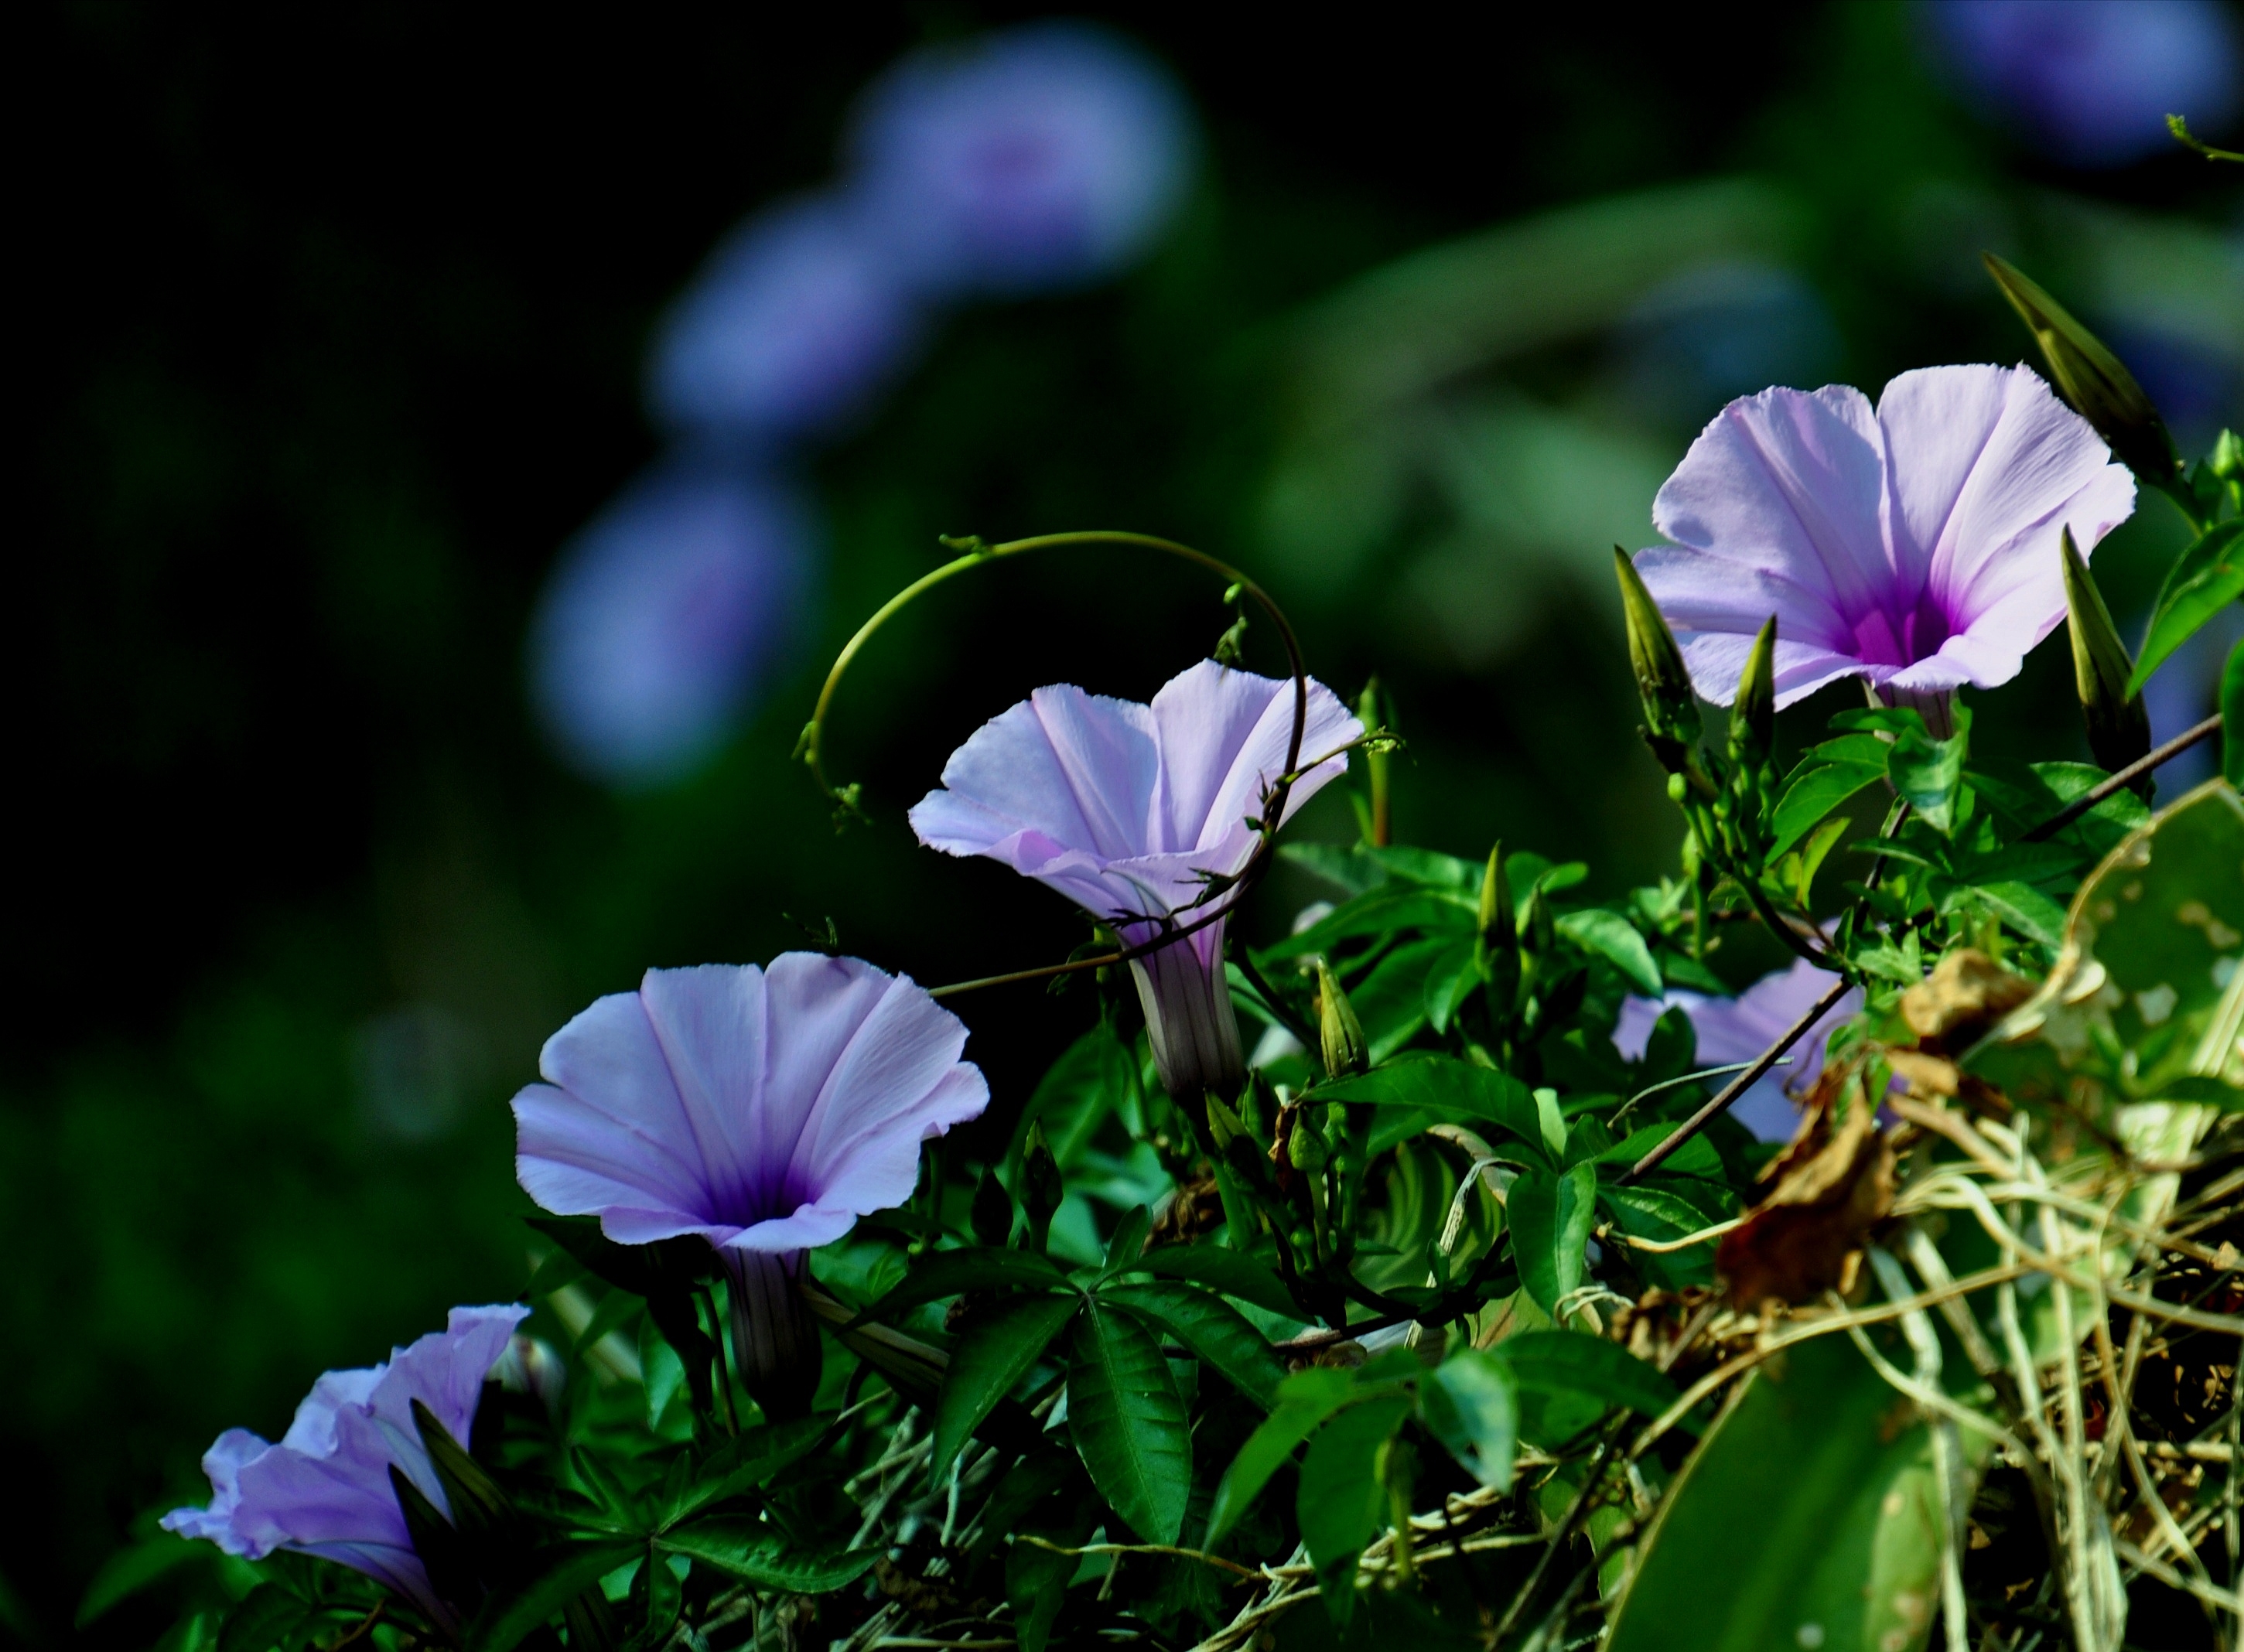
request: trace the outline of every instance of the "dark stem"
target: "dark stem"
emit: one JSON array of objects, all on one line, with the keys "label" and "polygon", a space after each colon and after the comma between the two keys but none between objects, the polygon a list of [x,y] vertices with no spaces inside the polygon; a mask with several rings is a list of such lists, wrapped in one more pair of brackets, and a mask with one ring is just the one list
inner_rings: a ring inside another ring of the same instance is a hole
[{"label": "dark stem", "polygon": [[2049,819],[2024,833],[2017,842],[2037,842],[2051,836],[2105,799],[2186,750],[2222,730],[2223,717],[2217,713],[2159,746],[2093,786]]},{"label": "dark stem", "polygon": [[1626,1413],[1611,1425],[1582,1488],[1574,1500],[1559,1527],[1487,1642],[1488,1646],[1500,1648],[1535,1597],[1555,1557],[1565,1549],[1586,1517],[1626,1427]]},{"label": "dark stem", "polygon": [[1754,1062],[1618,1179],[1623,1184],[1632,1183],[1653,1171],[1734,1102],[1829,1011],[1850,987],[1843,978],[1836,981]]},{"label": "dark stem", "polygon": [[1319,1048],[1319,1035],[1289,1008],[1279,996],[1253,961],[1249,948],[1242,942],[1235,947],[1234,959],[1249,984],[1261,999],[1275,1020],[1308,1050],[1314,1051]]}]

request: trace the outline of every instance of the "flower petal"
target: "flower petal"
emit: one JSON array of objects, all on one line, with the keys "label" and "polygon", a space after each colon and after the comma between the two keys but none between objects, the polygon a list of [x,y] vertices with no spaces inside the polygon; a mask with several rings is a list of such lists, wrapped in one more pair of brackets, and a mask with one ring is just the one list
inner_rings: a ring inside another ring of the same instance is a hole
[{"label": "flower petal", "polygon": [[518,1173],[528,1175],[525,1162],[550,1157],[604,1176],[639,1195],[625,1203],[706,1216],[713,1203],[702,1137],[709,1132],[706,1119],[698,1125],[678,1087],[639,993],[605,995],[548,1039],[540,1057],[541,1075],[573,1105],[564,1110],[541,1087],[531,1086],[517,1097]]},{"label": "flower petal", "polygon": [[[1173,678],[1157,692],[1150,707],[1156,727],[1162,778],[1154,815],[1155,836],[1138,847],[1151,853],[1233,846],[1253,837],[1244,822],[1248,814],[1258,815],[1263,790],[1286,770],[1294,711],[1294,679],[1266,678],[1203,660]],[[1307,765],[1362,736],[1364,729],[1328,687],[1310,681],[1298,762]],[[1347,766],[1343,755],[1304,772],[1288,791],[1287,817]],[[1240,868],[1234,865],[1205,866],[1230,875]]]},{"label": "flower petal", "polygon": [[[988,853],[999,839],[1027,829],[1055,842],[1110,860],[1143,852],[1159,780],[1160,756],[1150,708],[1063,684],[1044,687],[986,724],[954,752],[942,772],[943,786],[911,811],[910,820],[924,843],[957,854]],[[979,806],[961,810],[953,799]]]}]

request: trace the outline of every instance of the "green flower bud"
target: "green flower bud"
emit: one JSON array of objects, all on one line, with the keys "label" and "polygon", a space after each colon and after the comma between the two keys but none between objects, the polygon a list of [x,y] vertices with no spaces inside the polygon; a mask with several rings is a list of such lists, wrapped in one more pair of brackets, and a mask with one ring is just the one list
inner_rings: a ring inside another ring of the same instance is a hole
[{"label": "green flower bud", "polygon": [[2114,455],[2147,484],[2171,490],[2180,461],[2155,405],[2114,354],[2038,285],[2004,260],[1990,253],[1982,255],[1987,269],[2037,339],[2052,378],[2065,398],[2102,435]]},{"label": "green flower bud", "polygon": [[1318,1014],[1321,1059],[1328,1074],[1336,1076],[1365,1071],[1369,1065],[1368,1049],[1361,1023],[1341,986],[1321,958],[1316,964]]},{"label": "green flower bud", "polygon": [[1212,1092],[1206,1096],[1210,1133],[1219,1155],[1225,1153],[1233,1139],[1245,1136],[1247,1133],[1242,1119]]},{"label": "green flower bud", "polygon": [[1503,853],[1500,840],[1491,850],[1487,863],[1478,903],[1478,934],[1490,948],[1512,946],[1516,937],[1515,905],[1503,863]]},{"label": "green flower bud", "polygon": [[1047,1142],[1040,1121],[1031,1124],[1024,1146],[1020,1189],[1032,1246],[1039,1251],[1044,1249],[1051,1220],[1065,1196],[1064,1177]]},{"label": "green flower bud", "polygon": [[1731,755],[1741,766],[1756,768],[1768,761],[1773,746],[1774,713],[1774,648],[1776,638],[1776,618],[1773,614],[1757,636],[1740,679],[1729,719],[1729,745]]},{"label": "green flower bud", "polygon": [[1304,1107],[1295,1110],[1288,1140],[1288,1160],[1295,1170],[1309,1174],[1321,1171],[1329,1158],[1329,1148],[1313,1120],[1314,1109]]},{"label": "green flower bud", "polygon": [[[2078,689],[2092,752],[2099,764],[2113,772],[2146,754],[2152,743],[2146,711],[2139,694],[2131,698],[2126,691],[2134,664],[2112,619],[2099,591],[2068,527],[2062,530],[2060,546],[2067,603],[2068,625]],[[2137,789],[2148,795],[2153,779],[2147,774],[2137,780]]]},{"label": "green flower bud", "polygon": [[1696,697],[1677,643],[1626,551],[1614,547],[1615,566],[1623,600],[1631,659],[1646,719],[1646,734],[1660,762],[1672,772],[1680,771],[1687,757],[1687,748],[1698,739],[1701,728]]},{"label": "green flower bud", "polygon": [[2244,440],[2234,430],[2223,428],[2206,462],[2214,475],[2224,481],[2234,482],[2244,477]]}]

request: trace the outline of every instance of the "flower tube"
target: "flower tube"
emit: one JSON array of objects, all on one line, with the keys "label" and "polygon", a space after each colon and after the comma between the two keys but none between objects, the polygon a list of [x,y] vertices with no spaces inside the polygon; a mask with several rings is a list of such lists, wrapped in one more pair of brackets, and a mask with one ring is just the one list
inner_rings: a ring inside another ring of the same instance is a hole
[{"label": "flower tube", "polygon": [[983,1112],[989,1091],[979,1069],[959,1060],[967,1029],[913,981],[854,959],[790,952],[768,965],[648,971],[637,992],[603,996],[548,1041],[540,1056],[541,1082],[516,1096],[518,1181],[535,1201],[557,1214],[597,1214],[609,1239],[632,1245],[693,1233],[714,1246],[729,1278],[734,1349],[749,1392],[774,1418],[806,1413],[816,1391],[821,1356],[817,1331],[796,1288],[805,1251],[845,1235],[860,1216],[903,1203],[917,1181],[920,1143]]},{"label": "flower tube", "polygon": [[[1254,856],[1265,795],[1285,771],[1295,706],[1293,684],[1203,661],[1164,685],[1149,705],[1092,695],[1072,685],[1046,686],[983,725],[945,764],[942,784],[909,813],[922,843],[950,854],[989,856],[1071,897],[1134,947],[1203,915]],[[1132,961],[1132,967],[1163,1086],[1179,1097],[1234,1094],[1245,1071],[1222,960],[1225,917]],[[1347,767],[1343,749],[1364,731],[1330,690],[1312,681],[1295,779],[1286,799],[1285,818]]]},{"label": "flower tube", "polygon": [[1950,732],[1949,698],[1959,684],[1993,687],[2017,675],[2024,658],[2066,615],[2058,541],[2068,525],[2084,556],[2134,509],[2134,482],[2090,427],[2025,367],[1952,366],[1909,371],[1889,383],[1876,408],[1855,388],[1832,385],[1812,394],[1776,388],[1730,403],[1706,428],[1654,500],[1654,524],[1673,544],[1639,551],[1633,563],[1678,637],[1700,694],[1728,705],[1757,632],[1773,614],[1777,621],[1775,703],[1781,708],[1842,677],[1860,677],[1888,704],[1916,706],[1937,737]]},{"label": "flower tube", "polygon": [[486,1377],[501,1359],[528,1307],[509,1305],[453,1308],[445,1331],[424,1336],[375,1368],[327,1372],[316,1383],[280,1441],[272,1444],[245,1429],[221,1434],[202,1460],[214,1493],[208,1507],[175,1509],[160,1522],[166,1531],[215,1542],[224,1552],[255,1561],[283,1547],[331,1559],[370,1575],[404,1596],[448,1631],[457,1625],[456,1612],[437,1596],[409,1533],[390,1473],[393,1467],[448,1518],[452,1511],[421,1438],[412,1405],[419,1400],[460,1443],[468,1440]]}]

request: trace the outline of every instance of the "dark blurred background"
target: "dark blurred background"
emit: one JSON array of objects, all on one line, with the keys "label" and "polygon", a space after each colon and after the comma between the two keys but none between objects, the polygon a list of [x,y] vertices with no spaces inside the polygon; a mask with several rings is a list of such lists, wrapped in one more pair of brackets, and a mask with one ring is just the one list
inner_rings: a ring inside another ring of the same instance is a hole
[{"label": "dark blurred background", "polygon": [[[1412,745],[1396,783],[1398,836],[1475,857],[1494,839],[1592,862],[1593,893],[1658,876],[1678,837],[1640,747],[1610,591],[1609,545],[1652,543],[1651,494],[1721,402],[1772,382],[1880,384],[1909,366],[2028,354],[1977,258],[2003,251],[2105,332],[2199,448],[2244,401],[2244,190],[2143,123],[2180,105],[2208,139],[2238,131],[2238,12],[2218,5],[2088,7],[2119,44],[1990,19],[2003,5],[1440,11],[1390,7],[1334,20],[1158,6],[1086,10],[1174,75],[1194,127],[1182,194],[1127,266],[1066,290],[962,298],[852,415],[772,460],[796,512],[788,562],[717,718],[649,772],[586,763],[533,705],[535,615],[564,548],[677,442],[641,410],[648,345],[713,247],[765,203],[828,186],[854,99],[902,55],[1044,14],[1008,5],[771,10],[159,7],[115,1],[34,8],[21,19],[24,462],[5,673],[16,780],[0,1067],[0,1457],[9,1463],[0,1637],[59,1642],[89,1575],[147,1513],[201,1493],[195,1459],[223,1426],[277,1433],[319,1369],[360,1364],[526,1278],[506,1102],[562,1020],[650,966],[767,959],[831,918],[844,948],[931,982],[1057,959],[1084,937],[1063,901],[995,866],[918,850],[902,817],[972,728],[1044,681],[1142,698],[1207,650],[1229,620],[1212,581],[1114,551],[1050,554],[954,582],[884,634],[842,690],[828,762],[865,786],[873,825],[840,836],[790,750],[833,650],[882,598],[945,556],[935,536],[1120,526],[1182,537],[1251,568],[1291,608],[1317,675],[1349,697],[1377,671]],[[1027,988],[961,1000],[1004,1125],[1092,1005]],[[2055,648],[1982,703],[1980,737],[2038,755],[2085,755]],[[2095,559],[2115,611],[2139,616],[2180,536],[2173,512],[2151,500]],[[1336,787],[1298,829],[1340,840],[1355,829]],[[2176,728],[2210,689],[2192,664],[2158,714]],[[1259,898],[1266,932],[1314,892],[1281,879]],[[1802,742],[1844,696],[1787,713]],[[126,1610],[97,1627],[118,1645],[150,1627]]]}]

